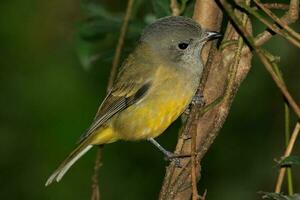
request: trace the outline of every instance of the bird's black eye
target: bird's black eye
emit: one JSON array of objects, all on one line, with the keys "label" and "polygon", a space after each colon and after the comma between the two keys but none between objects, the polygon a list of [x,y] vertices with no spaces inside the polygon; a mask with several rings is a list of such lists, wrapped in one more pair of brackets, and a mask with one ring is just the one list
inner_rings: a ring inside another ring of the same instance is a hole
[{"label": "bird's black eye", "polygon": [[183,50],[187,48],[189,44],[187,43],[181,42],[183,43],[179,43],[178,46],[179,49]]}]

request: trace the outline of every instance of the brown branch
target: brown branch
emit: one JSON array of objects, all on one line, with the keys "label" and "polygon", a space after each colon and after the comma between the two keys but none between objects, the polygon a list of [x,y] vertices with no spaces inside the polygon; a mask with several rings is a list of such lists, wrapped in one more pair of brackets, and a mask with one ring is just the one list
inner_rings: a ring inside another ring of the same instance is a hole
[{"label": "brown branch", "polygon": [[172,12],[172,16],[179,16],[180,14],[180,8],[179,10],[177,0],[170,0],[170,7]]},{"label": "brown branch", "polygon": [[[229,4],[228,4],[223,1],[222,2],[225,9],[232,19],[243,33],[246,39],[247,39],[251,46],[255,51],[266,68],[272,77],[274,81],[283,94],[285,98],[298,117],[299,119],[300,117],[300,111],[299,107],[292,97],[288,91],[284,81],[283,80],[280,74],[275,72],[274,69],[278,69],[276,63],[272,63],[268,57],[266,52],[265,52],[254,44],[252,36],[245,29],[239,21],[239,19],[233,15],[232,14]],[[290,142],[286,150],[285,156],[289,156],[294,145],[296,138],[297,138],[300,127],[299,123],[297,123],[293,134],[290,140]],[[281,189],[281,187],[284,177],[286,170],[286,168],[282,168],[280,171],[276,185],[275,192],[279,193]]]},{"label": "brown branch", "polygon": [[[191,137],[196,132],[197,162],[199,163],[213,142],[224,122],[228,114],[231,104],[239,86],[247,74],[250,68],[252,55],[248,48],[244,47],[238,65],[235,77],[233,79],[232,87],[227,98],[211,107],[204,113],[204,108],[197,105],[193,106],[186,122],[183,127],[179,137],[175,152],[178,154],[188,154],[191,149]],[[223,95],[227,87],[228,77],[228,72],[234,61],[235,53],[237,48],[237,44],[226,47],[223,51],[216,51],[215,45],[208,44],[202,55],[203,60],[207,62],[199,88],[203,93],[205,100],[209,106]],[[178,169],[171,163],[167,168],[166,173],[162,189],[160,195],[160,200],[169,200],[178,199],[182,200],[189,199],[192,193],[191,170],[192,165],[191,158],[185,158],[182,162],[184,167]],[[211,30],[219,30],[222,19],[222,13],[215,2],[210,0],[197,0],[195,6],[195,10],[193,18],[205,28]],[[238,34],[231,25],[228,25],[224,41],[238,40]],[[249,21],[247,26],[251,32],[251,24]],[[198,164],[198,172],[202,166]],[[200,173],[197,173],[198,179],[200,178]],[[207,78],[204,76],[208,74]]]},{"label": "brown branch", "polygon": [[[290,24],[295,22],[299,17],[299,0],[290,0],[289,9],[284,16],[279,19],[287,24]],[[258,46],[260,46],[267,42],[267,41],[271,39],[272,35],[272,34],[269,30],[265,30],[264,32],[258,35],[255,39],[255,44]]]},{"label": "brown branch", "polygon": [[[292,37],[292,36],[287,30],[283,29],[276,24],[273,24],[270,22],[264,17],[252,8],[249,6],[243,3],[242,3],[238,5],[254,16],[261,22],[267,26],[270,30],[276,33],[284,38],[289,42],[295,46],[299,48],[300,48],[300,41],[296,38]],[[282,24],[286,24],[283,21],[279,20],[280,22],[278,23]],[[293,34],[295,33],[293,30]]]},{"label": "brown branch", "polygon": [[191,173],[192,191],[192,200],[198,200],[199,198],[199,196],[197,186],[197,171],[198,167],[196,149],[196,132],[193,132],[193,134],[191,140],[191,160],[192,164],[191,169]]},{"label": "brown branch", "polygon": [[254,0],[255,4],[261,9],[273,20],[283,28],[284,28],[284,30],[288,32],[291,36],[295,37],[299,42],[300,39],[300,34],[296,32],[288,26],[288,24],[283,21],[279,18],[271,11],[267,8],[261,3],[257,0]]},{"label": "brown branch", "polygon": [[100,146],[97,151],[95,162],[94,168],[94,172],[92,176],[92,191],[91,200],[98,200],[100,199],[99,184],[98,178],[99,174],[99,170],[102,165],[101,160],[102,150],[102,146]]},{"label": "brown branch", "polygon": [[[288,145],[285,151],[284,156],[285,157],[290,156],[291,153],[294,146],[300,130],[300,123],[298,122],[295,127],[291,137]],[[279,173],[276,184],[275,191],[276,193],[280,193],[282,184],[283,182],[286,170],[286,168],[284,167],[282,167],[279,172]]]},{"label": "brown branch", "polygon": [[[183,170],[177,168],[176,169],[174,165],[170,165],[168,168],[162,189],[160,195],[160,199],[174,199],[180,188],[183,187],[184,181],[187,177],[185,176],[190,174],[190,170],[191,166],[190,159],[186,159],[183,163]],[[198,0],[196,2],[193,19],[199,22],[205,28],[211,30],[217,30],[220,26],[222,15],[217,6],[213,1],[207,0]],[[191,127],[193,122],[191,119],[196,115],[198,109],[192,108],[186,124],[182,129],[175,152],[178,154],[185,154],[184,151],[190,153],[191,146],[190,141],[191,136],[189,133],[189,127]],[[206,62],[211,44],[206,46],[202,53],[202,57]],[[208,74],[207,71],[203,73],[203,79],[201,80],[206,79]],[[210,16],[210,19],[203,17],[204,13]],[[209,64],[211,67],[211,59],[209,59]],[[206,69],[211,69],[207,65]],[[202,87],[205,85],[201,83]],[[211,56],[213,54],[211,50]],[[178,199],[182,199],[179,196]],[[190,183],[191,178],[189,178]],[[194,129],[196,128],[194,125]]]},{"label": "brown branch", "polygon": [[[117,45],[114,58],[113,61],[107,87],[107,93],[111,90],[114,80],[116,76],[117,70],[119,64],[121,52],[124,45],[125,38],[127,31],[129,21],[131,14],[134,1],[135,0],[128,0],[127,6],[123,22],[121,29],[120,34]],[[92,191],[91,200],[100,200],[99,184],[98,179],[99,174],[99,170],[101,166],[101,162],[102,146],[99,146],[96,157],[95,161],[94,172],[92,176]]]},{"label": "brown branch", "polygon": [[294,99],[291,95],[287,88],[287,87],[283,81],[277,76],[273,69],[273,68],[272,64],[271,64],[263,53],[261,49],[257,48],[256,49],[255,51],[262,62],[267,70],[270,74],[275,83],[280,90],[283,95],[293,110],[299,119],[300,117],[300,108]]},{"label": "brown branch", "polygon": [[247,41],[257,54],[261,61],[264,65],[266,69],[269,73],[274,81],[276,85],[287,101],[299,119],[300,117],[300,108],[294,99],[289,92],[286,85],[284,81],[279,78],[273,68],[274,63],[269,59],[266,53],[267,52],[263,50],[258,46],[254,43],[254,39],[251,33],[245,27],[244,28],[242,23],[237,16],[233,14],[232,8],[230,4],[226,1],[224,0],[220,0],[221,3],[223,7],[226,11],[227,13],[234,22],[238,28],[242,33]]},{"label": "brown branch", "polygon": [[[228,79],[229,79],[227,87],[225,93],[225,99],[229,98],[231,92],[234,87],[234,81],[239,63],[241,58],[243,48],[244,44],[243,38],[240,36],[238,36],[238,40],[237,49],[234,56],[234,60],[232,66],[233,67],[230,67]],[[243,27],[245,27],[248,19],[247,14],[242,14],[242,23]],[[245,0],[245,4],[248,5],[250,4],[250,0]]]},{"label": "brown branch", "polygon": [[289,8],[289,4],[281,3],[265,3],[263,4],[265,8],[272,9],[284,10],[288,10]]}]

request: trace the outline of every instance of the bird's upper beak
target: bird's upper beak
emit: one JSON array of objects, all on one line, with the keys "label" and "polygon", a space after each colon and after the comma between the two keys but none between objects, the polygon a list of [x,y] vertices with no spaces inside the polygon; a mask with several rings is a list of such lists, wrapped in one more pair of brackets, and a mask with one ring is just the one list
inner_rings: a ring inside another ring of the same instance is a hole
[{"label": "bird's upper beak", "polygon": [[223,36],[222,35],[222,34],[218,32],[212,31],[207,31],[203,34],[205,34],[203,38],[202,37],[202,41],[209,41],[217,39]]}]

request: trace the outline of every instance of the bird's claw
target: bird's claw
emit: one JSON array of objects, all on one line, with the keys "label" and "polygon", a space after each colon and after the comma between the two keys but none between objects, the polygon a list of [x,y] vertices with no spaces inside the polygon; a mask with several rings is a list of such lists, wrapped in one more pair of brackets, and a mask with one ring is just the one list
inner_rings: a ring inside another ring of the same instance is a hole
[{"label": "bird's claw", "polygon": [[179,168],[182,168],[182,166],[180,162],[180,157],[176,154],[169,152],[168,152],[167,156],[166,154],[165,160],[172,162],[174,162],[174,165]]},{"label": "bird's claw", "polygon": [[193,97],[191,104],[196,105],[200,105],[201,107],[205,105],[204,97],[202,93],[200,92],[201,93],[196,93]]},{"label": "bird's claw", "polygon": [[203,107],[205,104],[204,97],[202,93],[196,93],[193,97],[191,102],[189,106],[185,109],[184,113],[185,115],[189,115],[191,111],[191,105],[200,105],[198,106]]}]

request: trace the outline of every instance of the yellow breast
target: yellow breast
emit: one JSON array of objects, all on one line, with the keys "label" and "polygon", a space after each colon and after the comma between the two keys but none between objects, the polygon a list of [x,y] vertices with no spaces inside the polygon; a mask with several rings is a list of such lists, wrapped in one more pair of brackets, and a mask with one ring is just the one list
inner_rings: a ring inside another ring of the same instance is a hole
[{"label": "yellow breast", "polygon": [[186,84],[185,80],[180,79],[180,74],[172,74],[168,72],[167,76],[174,76],[172,77],[166,77],[166,72],[162,79],[155,82],[152,88],[142,101],[132,105],[113,119],[113,128],[120,139],[129,140],[136,140],[145,139],[158,136],[176,119],[177,119],[188,105],[194,95],[195,89]]}]

